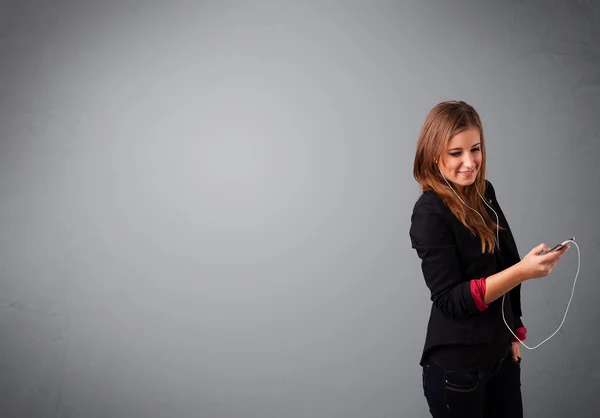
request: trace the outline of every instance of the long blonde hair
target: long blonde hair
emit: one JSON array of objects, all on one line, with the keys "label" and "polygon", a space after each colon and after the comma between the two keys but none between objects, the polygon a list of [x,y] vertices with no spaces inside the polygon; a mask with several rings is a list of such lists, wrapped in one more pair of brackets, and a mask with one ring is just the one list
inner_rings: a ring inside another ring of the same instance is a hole
[{"label": "long blonde hair", "polygon": [[[482,252],[494,253],[497,223],[488,215],[484,204],[478,194],[478,189],[484,196],[486,187],[486,159],[484,135],[481,120],[475,109],[470,105],[462,101],[447,101],[438,104],[430,111],[422,127],[418,140],[414,163],[413,175],[419,184],[422,191],[433,191],[439,195],[451,211],[470,232],[480,238]],[[480,133],[482,160],[474,183],[464,189],[464,201],[481,215],[483,219],[476,213],[466,207],[457,197],[454,192],[447,184],[439,170],[436,162],[446,151],[447,144],[453,137],[470,128],[476,128]]]}]

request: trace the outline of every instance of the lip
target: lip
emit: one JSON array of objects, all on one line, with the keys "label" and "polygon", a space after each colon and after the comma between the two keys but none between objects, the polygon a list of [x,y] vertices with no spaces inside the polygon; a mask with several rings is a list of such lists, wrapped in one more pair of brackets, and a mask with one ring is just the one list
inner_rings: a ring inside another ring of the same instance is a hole
[{"label": "lip", "polygon": [[475,170],[470,170],[472,171],[459,171],[458,173],[466,177],[472,177],[475,172]]}]

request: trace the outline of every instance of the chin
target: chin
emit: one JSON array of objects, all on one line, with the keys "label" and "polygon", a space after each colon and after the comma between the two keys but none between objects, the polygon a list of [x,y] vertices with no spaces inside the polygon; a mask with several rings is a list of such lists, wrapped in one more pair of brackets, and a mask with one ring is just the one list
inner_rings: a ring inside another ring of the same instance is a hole
[{"label": "chin", "polygon": [[468,180],[463,178],[458,181],[455,181],[454,183],[462,187],[467,187],[472,185],[476,182],[476,178],[470,179]]}]

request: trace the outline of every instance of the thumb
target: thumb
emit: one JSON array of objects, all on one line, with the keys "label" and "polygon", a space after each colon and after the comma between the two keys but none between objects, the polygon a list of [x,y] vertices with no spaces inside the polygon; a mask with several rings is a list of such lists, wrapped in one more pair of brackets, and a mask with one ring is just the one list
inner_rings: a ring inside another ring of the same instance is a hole
[{"label": "thumb", "polygon": [[542,243],[532,249],[531,254],[538,255],[540,255],[541,252],[548,252],[550,249],[546,244]]}]

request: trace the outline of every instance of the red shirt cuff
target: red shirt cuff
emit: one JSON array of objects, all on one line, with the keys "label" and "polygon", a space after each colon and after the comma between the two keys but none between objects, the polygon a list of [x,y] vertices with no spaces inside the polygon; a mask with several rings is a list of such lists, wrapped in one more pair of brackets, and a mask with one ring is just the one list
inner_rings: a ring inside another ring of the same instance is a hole
[{"label": "red shirt cuff", "polygon": [[484,303],[484,299],[486,291],[486,278],[479,278],[481,279],[471,280],[470,283],[470,288],[472,296],[479,311],[483,311],[488,308],[488,305]]},{"label": "red shirt cuff", "polygon": [[526,339],[527,330],[525,326],[518,328],[515,331],[516,337],[517,335],[518,340],[517,339],[513,337],[513,341],[517,341],[522,340],[521,341],[527,340]]}]

